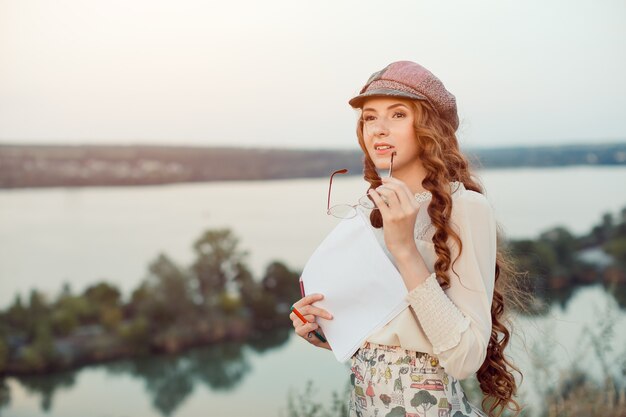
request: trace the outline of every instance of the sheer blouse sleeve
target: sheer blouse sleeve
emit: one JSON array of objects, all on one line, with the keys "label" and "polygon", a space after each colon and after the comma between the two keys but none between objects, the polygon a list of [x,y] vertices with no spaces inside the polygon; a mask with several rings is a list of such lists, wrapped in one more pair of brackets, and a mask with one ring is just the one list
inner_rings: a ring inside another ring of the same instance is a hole
[{"label": "sheer blouse sleeve", "polygon": [[456,259],[459,252],[458,246],[450,238],[451,257],[452,265],[448,273],[450,280],[450,287],[443,291],[433,273],[421,284],[408,293],[407,299],[427,337],[433,346],[433,351],[448,374],[458,379],[464,379],[477,372],[485,359],[491,332],[491,306],[495,277],[496,245],[496,226],[492,209],[488,201],[482,194],[472,191],[466,191],[454,200],[450,224],[460,237],[462,244],[461,255]]}]

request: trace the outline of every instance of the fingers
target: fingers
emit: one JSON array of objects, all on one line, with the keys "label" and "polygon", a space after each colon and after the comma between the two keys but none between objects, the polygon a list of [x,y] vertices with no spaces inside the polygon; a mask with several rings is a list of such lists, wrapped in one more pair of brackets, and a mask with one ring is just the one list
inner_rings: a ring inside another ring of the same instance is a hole
[{"label": "fingers", "polygon": [[397,189],[405,195],[409,201],[415,201],[415,196],[404,182],[396,178],[383,178],[382,181],[386,186],[392,187],[397,186]]},{"label": "fingers", "polygon": [[[292,321],[294,327],[295,327],[302,324],[302,320],[294,313],[292,312],[289,317]],[[303,316],[308,323],[316,321],[316,317],[311,314],[307,314],[309,315],[303,315]]]},{"label": "fingers", "polygon": [[[308,333],[306,336],[308,342],[312,344],[317,347],[324,347],[324,345],[328,345],[328,342],[322,342],[314,333],[310,338]],[[319,328],[315,331],[323,337],[325,337],[325,336],[321,328]]]},{"label": "fingers", "polygon": [[302,298],[292,305],[297,308],[300,310],[300,307],[311,304],[314,302],[319,301],[324,298],[322,294],[310,294]]},{"label": "fingers", "polygon": [[[325,297],[321,294],[314,293],[316,294],[311,294],[304,297],[294,303],[293,306],[295,308],[304,316],[309,315],[314,315],[319,316],[326,319],[332,319],[332,314],[325,310],[316,306],[312,305],[315,302],[322,300]],[[291,315],[295,315],[292,311]]]},{"label": "fingers", "polygon": [[[315,306],[310,303],[321,300],[324,296],[320,294],[313,294],[308,296],[304,297],[293,304],[293,307],[297,309],[300,314],[309,322],[316,320],[316,316],[329,320],[333,318],[332,314],[326,310]],[[289,317],[294,323],[298,321],[303,321],[292,311]]]},{"label": "fingers", "polygon": [[[294,328],[296,328],[304,324],[300,318],[295,314],[292,312],[289,317],[292,321],[292,324]],[[309,314],[307,315],[303,315],[303,316],[306,320],[307,323],[315,323],[317,319],[315,315]],[[324,313],[323,315],[316,315],[319,317],[326,318],[324,319],[331,320],[333,316],[328,313]]]},{"label": "fingers", "polygon": [[[392,220],[392,218],[399,219],[405,215],[409,215],[413,213],[414,208],[407,202],[401,202],[396,191],[389,188],[381,187],[369,190],[368,193],[372,198],[380,211],[384,219],[388,219]],[[389,203],[387,205],[383,199],[383,195],[385,200]]]},{"label": "fingers", "polygon": [[324,344],[314,335],[310,338],[308,337],[309,333],[316,330],[319,332],[319,326],[316,321],[317,317],[323,318],[329,320],[333,318],[332,314],[324,309],[312,305],[312,303],[323,299],[323,294],[311,294],[299,300],[293,305],[304,318],[307,321],[304,324],[299,316],[292,311],[289,316],[296,333],[297,334],[316,346],[320,346]]},{"label": "fingers", "polygon": [[389,207],[383,200],[381,196],[378,192],[378,191],[374,189],[369,189],[368,194],[373,200],[379,210],[383,216],[383,217],[387,217],[389,213],[390,208]]},{"label": "fingers", "polygon": [[399,202],[398,196],[394,190],[384,185],[377,187],[376,190],[381,196],[383,200],[388,206],[392,208],[400,205],[400,200]]},{"label": "fingers", "polygon": [[320,326],[316,323],[306,323],[308,324],[303,324],[295,328],[296,333],[300,336],[304,338],[307,338],[308,333],[317,330]]},{"label": "fingers", "polygon": [[317,331],[319,334],[323,334],[318,324],[316,323],[309,323],[305,324],[302,324],[296,327],[295,330],[296,334],[304,339],[308,342],[316,346],[321,346],[323,343],[313,332]]},{"label": "fingers", "polygon": [[325,310],[315,306],[311,305],[307,305],[297,309],[304,316],[305,316],[308,320],[307,315],[311,315],[318,316],[325,319],[329,320],[332,319],[332,314]]},{"label": "fingers", "polygon": [[404,182],[394,178],[385,179],[383,187],[389,190],[395,194],[399,202],[399,208],[407,215],[411,215],[415,214],[419,209],[420,205],[415,199],[413,195]]}]

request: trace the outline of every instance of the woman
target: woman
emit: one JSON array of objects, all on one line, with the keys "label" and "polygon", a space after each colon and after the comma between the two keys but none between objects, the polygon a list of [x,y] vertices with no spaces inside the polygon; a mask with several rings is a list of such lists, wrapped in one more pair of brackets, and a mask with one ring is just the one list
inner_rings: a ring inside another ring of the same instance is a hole
[{"label": "woman", "polygon": [[[430,71],[413,62],[402,61],[393,63],[372,75],[350,105],[361,112],[357,127],[358,141],[364,153],[364,176],[370,185],[368,194],[377,207],[368,211],[370,221],[381,244],[401,274],[408,291],[407,300],[410,306],[380,330],[369,336],[352,358],[350,416],[484,416],[483,412],[467,400],[458,381],[476,375],[485,396],[481,406],[492,416],[499,416],[506,407],[519,411],[520,407],[513,398],[518,388],[510,369],[518,370],[503,356],[510,337],[503,316],[515,293],[510,283],[513,271],[497,248],[497,227],[490,204],[482,193],[482,188],[471,175],[467,160],[460,152],[455,133],[459,124],[455,98]],[[313,305],[324,296],[312,293],[294,304],[310,323],[302,324],[294,314],[290,315],[297,334],[315,346],[330,349],[329,345],[310,335],[313,330],[321,332],[315,318],[333,319],[330,313]],[[376,171],[390,168],[393,154],[393,178],[381,178]]]}]

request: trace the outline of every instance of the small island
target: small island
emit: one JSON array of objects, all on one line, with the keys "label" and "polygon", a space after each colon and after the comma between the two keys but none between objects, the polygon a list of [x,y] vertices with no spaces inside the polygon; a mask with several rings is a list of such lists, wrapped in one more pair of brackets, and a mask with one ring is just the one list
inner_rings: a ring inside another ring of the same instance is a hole
[{"label": "small island", "polygon": [[[0,313],[0,376],[50,373],[94,363],[161,353],[174,354],[199,346],[216,345],[234,341],[255,343],[270,331],[286,331],[292,326],[288,315],[291,304],[301,297],[298,282],[300,272],[291,269],[279,261],[270,262],[261,278],[255,279],[245,261],[246,253],[238,248],[238,240],[229,229],[206,230],[193,244],[196,260],[188,267],[182,267],[162,253],[148,267],[148,277],[124,300],[120,290],[111,284],[103,282],[90,286],[81,294],[74,294],[66,284],[55,300],[50,300],[34,289],[26,302],[18,295],[10,307]],[[533,240],[513,240],[506,243],[506,248],[513,256],[520,271],[519,288],[534,295],[534,302],[519,314],[542,314],[552,301],[564,302],[577,286],[601,283],[614,294],[621,308],[626,308],[626,207],[621,210],[618,220],[608,213],[586,235],[577,237],[561,226],[548,230]]]}]

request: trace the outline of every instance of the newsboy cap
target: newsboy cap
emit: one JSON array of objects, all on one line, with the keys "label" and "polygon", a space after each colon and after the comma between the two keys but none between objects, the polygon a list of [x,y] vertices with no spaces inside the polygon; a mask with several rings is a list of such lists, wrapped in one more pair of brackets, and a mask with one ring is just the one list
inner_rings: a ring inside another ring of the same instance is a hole
[{"label": "newsboy cap", "polygon": [[383,69],[372,74],[357,96],[351,99],[348,103],[354,108],[361,108],[365,100],[369,97],[380,96],[397,97],[427,101],[435,110],[440,117],[448,121],[456,131],[459,123],[455,96],[449,92],[438,78],[423,66],[411,61],[398,61],[392,63]]}]

